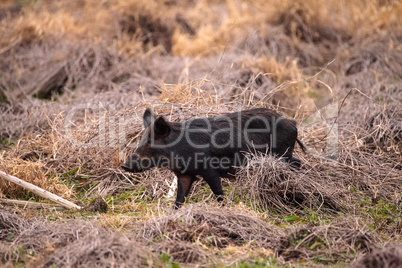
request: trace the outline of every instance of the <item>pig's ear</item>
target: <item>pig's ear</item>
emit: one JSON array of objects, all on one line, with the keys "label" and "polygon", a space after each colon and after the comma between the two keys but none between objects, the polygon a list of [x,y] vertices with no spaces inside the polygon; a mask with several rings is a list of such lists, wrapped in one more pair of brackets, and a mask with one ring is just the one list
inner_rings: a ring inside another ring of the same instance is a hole
[{"label": "pig's ear", "polygon": [[143,119],[144,127],[146,128],[150,125],[155,121],[155,115],[151,109],[149,108],[147,108],[144,114]]},{"label": "pig's ear", "polygon": [[170,126],[169,122],[166,121],[162,115],[155,120],[154,127],[155,134],[159,136],[165,136],[169,134],[171,130],[171,126]]}]

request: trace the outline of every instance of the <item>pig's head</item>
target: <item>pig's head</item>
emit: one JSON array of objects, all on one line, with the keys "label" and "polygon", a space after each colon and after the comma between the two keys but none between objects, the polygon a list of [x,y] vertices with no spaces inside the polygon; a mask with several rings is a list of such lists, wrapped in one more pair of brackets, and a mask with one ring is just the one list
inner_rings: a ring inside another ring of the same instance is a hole
[{"label": "pig's head", "polygon": [[169,150],[168,145],[174,135],[172,135],[173,129],[170,123],[165,120],[163,116],[156,117],[152,110],[148,108],[145,112],[143,117],[144,129],[142,137],[136,150],[121,167],[126,171],[135,173],[138,172],[142,172],[153,167],[168,166],[169,164]]}]

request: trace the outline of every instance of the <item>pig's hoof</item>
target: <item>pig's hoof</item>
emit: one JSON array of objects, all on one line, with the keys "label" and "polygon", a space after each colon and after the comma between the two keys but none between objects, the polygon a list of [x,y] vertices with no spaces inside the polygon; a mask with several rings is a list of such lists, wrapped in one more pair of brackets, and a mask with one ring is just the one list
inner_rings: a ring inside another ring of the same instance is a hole
[{"label": "pig's hoof", "polygon": [[182,207],[183,204],[181,203],[175,203],[173,207],[174,210],[178,210],[181,206]]},{"label": "pig's hoof", "polygon": [[290,167],[292,171],[296,171],[300,170],[301,162],[299,159],[295,158],[292,157],[290,161]]},{"label": "pig's hoof", "polygon": [[224,202],[222,201],[225,201],[225,196],[221,195],[220,195],[216,197],[216,199],[221,205],[225,205],[223,204]]}]

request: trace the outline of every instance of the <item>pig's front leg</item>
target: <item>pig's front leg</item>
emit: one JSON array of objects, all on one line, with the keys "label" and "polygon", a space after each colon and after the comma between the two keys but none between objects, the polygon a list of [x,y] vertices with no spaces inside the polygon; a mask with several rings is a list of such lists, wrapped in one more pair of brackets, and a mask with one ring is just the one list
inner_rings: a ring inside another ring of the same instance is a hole
[{"label": "pig's front leg", "polygon": [[215,195],[218,202],[222,202],[224,199],[224,193],[222,187],[221,180],[219,172],[218,172],[211,170],[201,174],[201,175],[208,184]]},{"label": "pig's front leg", "polygon": [[185,199],[187,196],[190,190],[193,183],[196,179],[196,176],[181,174],[176,173],[177,179],[178,177],[178,182],[177,197],[175,202],[174,209],[177,209],[181,207],[184,203]]}]

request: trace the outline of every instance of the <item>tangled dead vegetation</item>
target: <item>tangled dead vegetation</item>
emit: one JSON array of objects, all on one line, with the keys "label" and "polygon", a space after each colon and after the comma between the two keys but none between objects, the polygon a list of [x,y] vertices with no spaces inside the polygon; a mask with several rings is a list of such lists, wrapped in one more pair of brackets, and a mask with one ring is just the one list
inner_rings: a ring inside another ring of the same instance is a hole
[{"label": "tangled dead vegetation", "polygon": [[157,252],[164,253],[171,257],[174,262],[182,263],[184,264],[209,263],[213,262],[214,259],[217,259],[211,254],[206,252],[203,248],[191,242],[183,241],[168,240],[156,243],[151,247]]},{"label": "tangled dead vegetation", "polygon": [[377,39],[379,36],[375,36],[363,41],[368,45],[362,45],[365,48],[357,50],[356,48],[352,49],[351,54],[352,54],[347,65],[345,65],[345,71],[346,75],[353,75],[362,72],[373,70],[383,73],[387,73],[393,76],[401,78],[402,68],[401,60],[402,60],[401,52],[402,48],[401,45],[394,46],[394,42],[399,42],[399,37],[392,36],[383,38],[373,43],[373,39]]},{"label": "tangled dead vegetation", "polygon": [[[59,267],[62,266],[71,266],[86,267],[90,266],[105,267],[110,267],[116,265],[123,267],[129,267],[133,265],[138,267],[143,266],[145,262],[151,267],[153,262],[148,259],[153,255],[137,243],[131,240],[127,236],[117,233],[99,232],[97,229],[82,237],[82,239],[72,243],[70,242],[61,250],[56,248],[54,254],[44,262],[44,266],[49,266],[54,265]],[[66,226],[59,226],[60,229]]]},{"label": "tangled dead vegetation", "polygon": [[[28,220],[0,206],[0,263],[52,266],[123,266],[130,262],[138,265],[169,266],[175,262],[194,266],[221,265],[273,265],[272,257],[282,264],[298,265],[307,260],[307,266],[345,262],[360,267],[375,265],[389,267],[399,266],[400,250],[402,171],[402,122],[401,105],[402,5],[400,1],[357,0],[351,1],[314,0],[309,2],[299,0],[247,1],[147,1],[143,0],[79,1],[6,1],[0,3],[0,147],[0,169],[62,196],[85,203],[100,195],[109,207],[108,214],[127,213],[146,218],[125,226],[127,233],[101,228],[94,223],[82,220],[63,220],[51,223],[39,218]],[[224,180],[228,208],[218,208],[207,185],[197,180],[183,210],[171,213],[171,201],[165,198],[175,193],[172,184],[174,177],[170,171],[153,169],[141,174],[129,174],[118,168],[135,148],[142,133],[142,115],[148,106],[171,121],[178,122],[197,117],[210,117],[253,107],[268,107],[297,120],[300,140],[310,149],[306,156],[296,149],[294,156],[301,159],[302,168],[294,173],[283,161],[252,154],[247,165],[240,167],[236,182]],[[4,196],[24,199],[37,197],[0,179],[0,193]],[[294,214],[299,220],[290,224],[285,218]],[[207,204],[190,204],[205,199]],[[52,212],[46,211],[44,216],[49,219]],[[119,224],[104,224],[109,229]],[[148,221],[149,214],[159,215]],[[96,214],[92,210],[79,213]],[[390,246],[379,248],[386,241]]]},{"label": "tangled dead vegetation", "polygon": [[371,112],[372,115],[368,118],[365,129],[368,133],[365,142],[370,148],[384,150],[382,151],[390,152],[391,151],[397,155],[401,156],[402,152],[402,109],[400,105],[385,105]]},{"label": "tangled dead vegetation", "polygon": [[[242,189],[245,184],[248,190],[242,194],[246,195],[256,209],[265,210],[274,209],[284,212],[294,212],[298,210],[308,209],[321,210],[335,212],[344,209],[345,191],[344,187],[341,188],[342,181],[335,176],[328,175],[324,176],[325,172],[312,166],[305,167],[305,172],[296,172],[290,169],[289,165],[276,158],[259,155],[254,156],[250,155],[246,166],[240,168],[237,181],[238,189]],[[315,179],[317,175],[321,178],[319,181]]]},{"label": "tangled dead vegetation", "polygon": [[2,204],[0,204],[0,207],[2,211],[1,213],[0,222],[1,231],[0,236],[0,240],[4,240],[4,241],[12,239],[13,236],[20,233],[20,232],[28,227],[28,223],[26,219],[20,216],[17,212],[12,210],[13,209],[8,209]]},{"label": "tangled dead vegetation", "polygon": [[[152,220],[146,223],[139,236],[149,239],[156,239],[161,236],[166,236],[170,240],[177,240],[194,242],[199,241],[202,243],[213,244],[218,247],[225,247],[231,244],[241,244],[251,242],[255,242],[257,246],[261,246],[278,250],[284,246],[278,243],[278,235],[274,234],[273,227],[253,215],[238,211],[236,212],[231,209],[209,207],[201,204],[199,207],[195,207],[186,208],[168,216]],[[212,240],[208,237],[214,236]]]},{"label": "tangled dead vegetation", "polygon": [[303,258],[311,260],[315,258],[321,263],[334,263],[340,261],[349,261],[350,256],[354,254],[360,255],[372,251],[379,240],[377,236],[362,222],[354,218],[341,219],[330,224],[325,224],[318,226],[304,226],[298,227],[287,237],[293,246],[286,250],[281,256],[286,260]]},{"label": "tangled dead vegetation", "polygon": [[[279,252],[288,246],[287,241],[283,239],[283,233],[266,222],[260,219],[251,213],[246,213],[235,209],[215,208],[203,205],[191,206],[180,210],[167,216],[152,219],[142,225],[138,234],[139,237],[153,242],[158,250],[164,250],[163,252],[171,253],[175,260],[181,262],[184,260],[204,259],[210,256],[205,252],[198,250],[195,251],[187,250],[185,245],[194,244],[203,247],[210,247],[225,248],[229,246],[238,246],[248,244],[254,248],[264,247],[276,252]],[[180,247],[184,247],[182,251],[177,251]]]},{"label": "tangled dead vegetation", "polygon": [[[15,176],[20,179],[33,184],[43,189],[68,199],[72,194],[72,190],[66,186],[59,183],[57,179],[51,177],[44,167],[42,163],[29,161],[18,158],[11,158],[0,155],[0,169],[8,174]],[[8,198],[18,198],[25,197],[25,198],[36,197],[33,193],[28,191],[20,186],[5,180],[1,178],[0,183],[0,193]]]},{"label": "tangled dead vegetation", "polygon": [[[271,225],[254,213],[234,208],[216,208],[203,204],[195,206],[190,206],[167,216],[152,218],[145,222],[139,222],[133,225],[132,232],[124,233],[118,230],[108,230],[88,221],[74,220],[55,222],[44,222],[37,219],[28,220],[6,209],[2,210],[0,219],[5,231],[2,238],[4,242],[0,249],[1,259],[8,261],[24,261],[34,265],[78,266],[83,267],[96,265],[108,267],[112,265],[126,266],[133,263],[138,266],[151,265],[159,263],[157,256],[165,254],[174,262],[185,264],[217,264],[223,261],[218,259],[221,254],[249,249],[255,254],[263,256],[275,256],[286,263],[296,259],[314,260],[325,264],[343,261],[348,262],[367,253],[356,263],[366,262],[370,258],[374,258],[378,261],[384,261],[382,255],[387,257],[390,264],[396,261],[392,260],[400,253],[398,245],[386,252],[387,247],[380,251],[375,246],[382,240],[363,223],[355,218],[346,218],[330,224],[317,225],[305,224],[300,226],[283,228]],[[235,263],[240,260],[235,256],[225,259],[224,263]],[[265,251],[261,252],[262,247]]]},{"label": "tangled dead vegetation", "polygon": [[0,256],[3,261],[13,262],[18,261],[23,261],[34,266],[53,266],[62,267],[66,266],[87,267],[91,266],[104,267],[110,267],[116,265],[123,267],[128,267],[134,265],[138,267],[147,265],[152,266],[152,253],[147,250],[124,234],[107,230],[87,221],[73,220],[62,222],[57,222],[51,223],[33,219],[28,221],[20,216],[15,215],[11,212],[2,210],[1,215],[1,225],[6,227],[4,235],[8,235],[0,247]]}]

